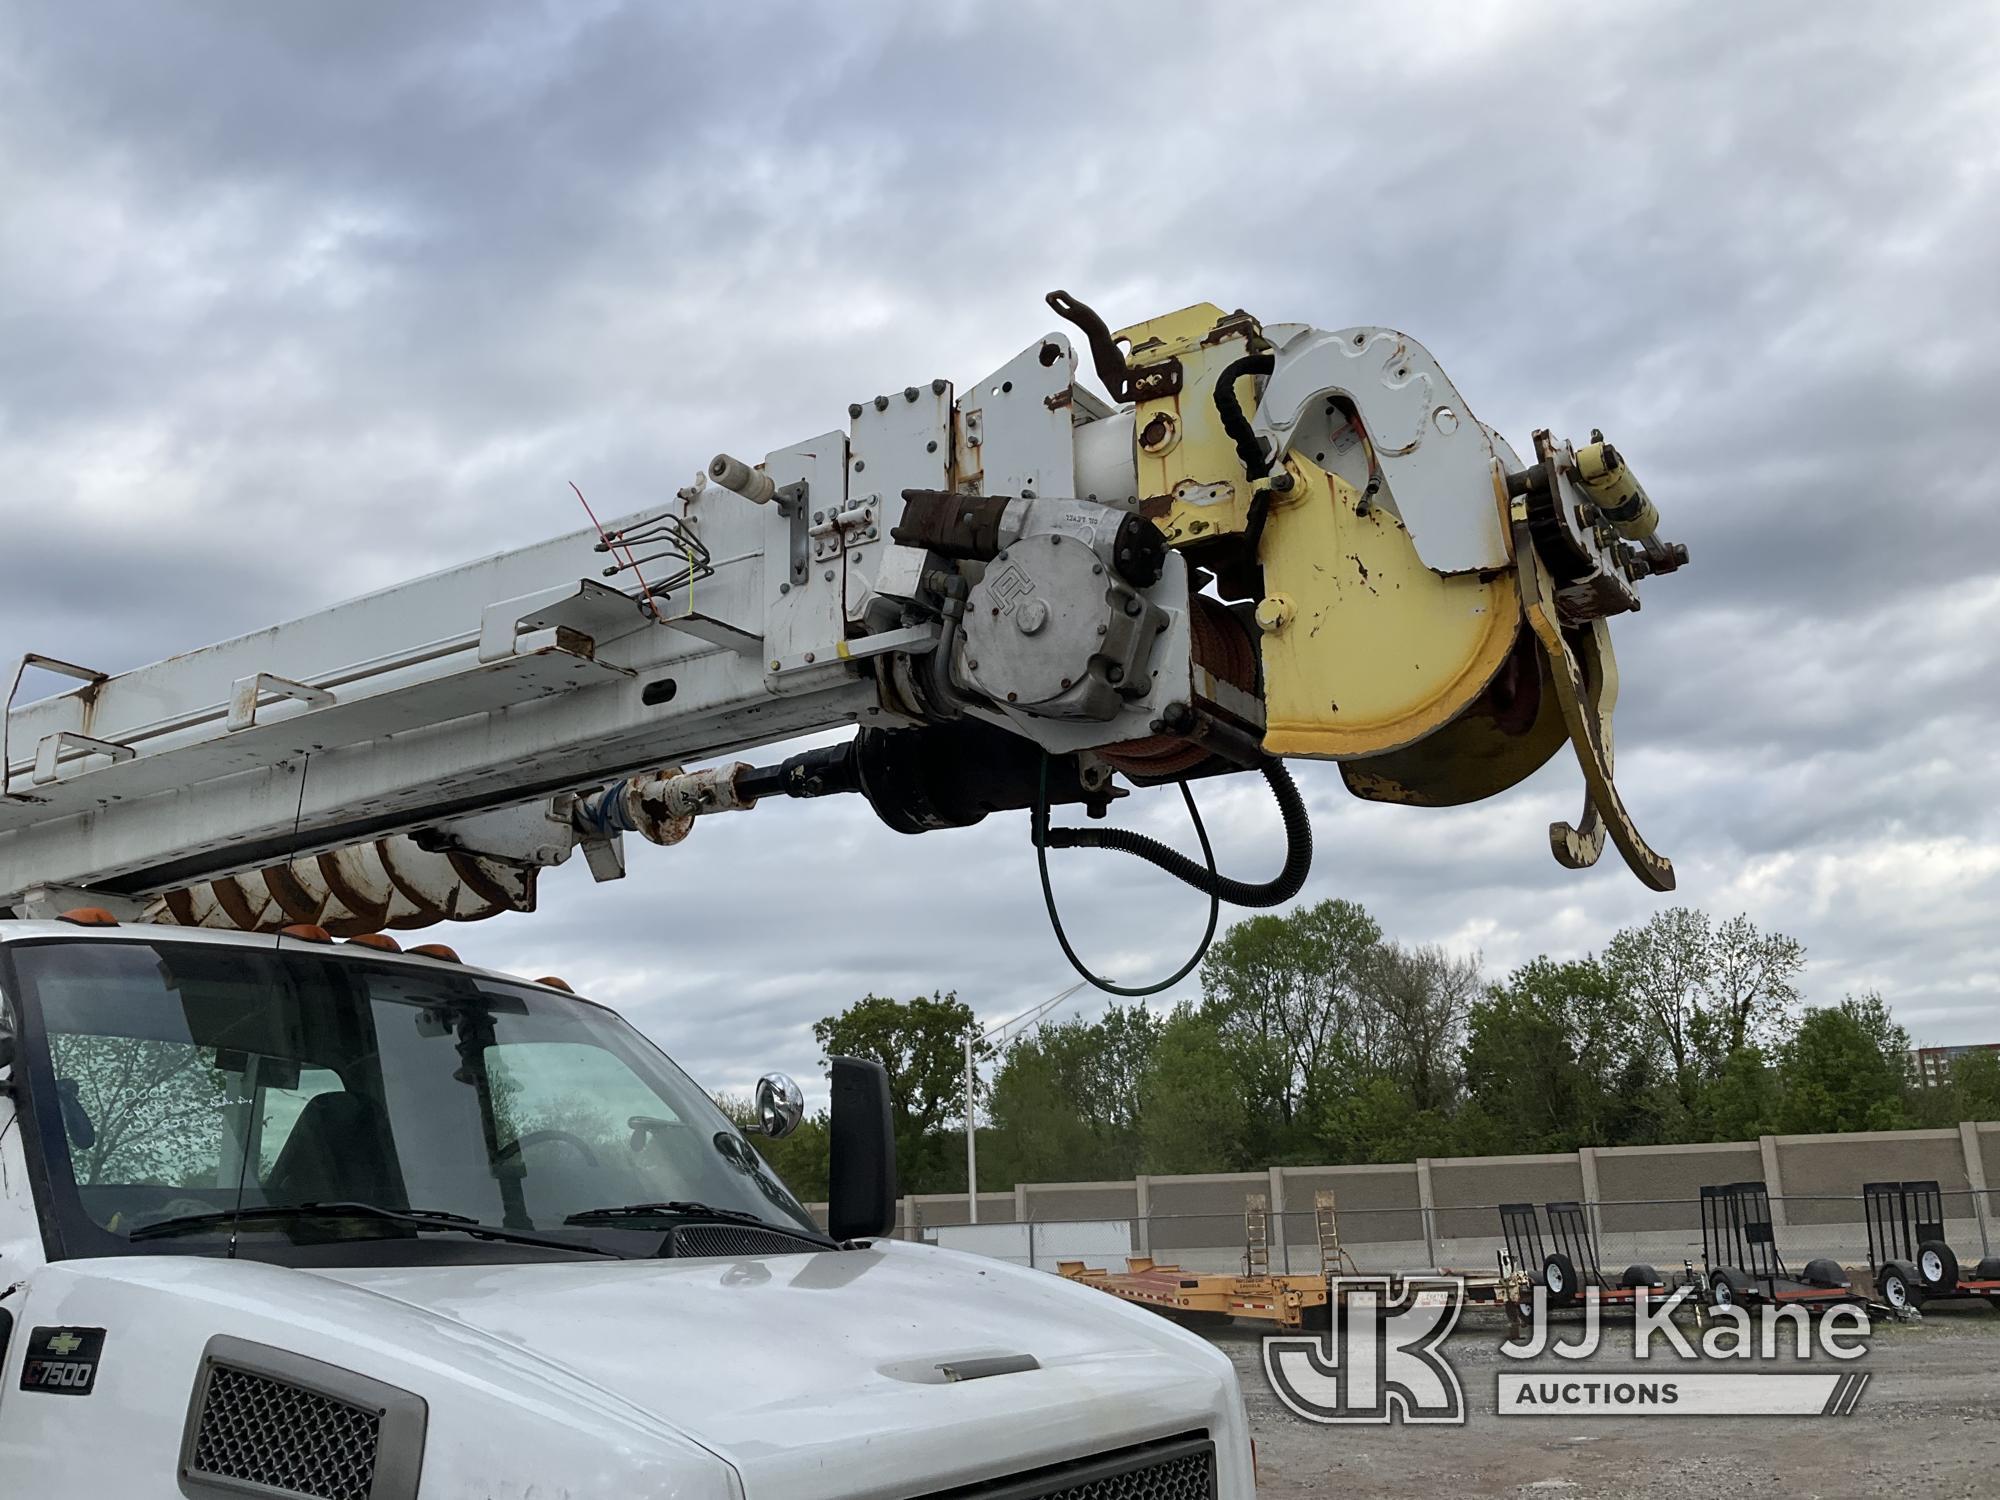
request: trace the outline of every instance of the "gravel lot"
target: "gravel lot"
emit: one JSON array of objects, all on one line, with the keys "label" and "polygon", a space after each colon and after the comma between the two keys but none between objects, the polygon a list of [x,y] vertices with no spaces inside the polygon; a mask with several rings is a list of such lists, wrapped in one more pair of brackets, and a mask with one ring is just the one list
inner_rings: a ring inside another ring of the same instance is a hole
[{"label": "gravel lot", "polygon": [[[1497,1417],[1494,1377],[1500,1368],[1538,1368],[1498,1356],[1505,1320],[1489,1309],[1469,1310],[1449,1346],[1471,1411],[1465,1427],[1328,1427],[1305,1423],[1278,1403],[1262,1370],[1259,1326],[1240,1322],[1210,1335],[1237,1362],[1259,1455],[1260,1493],[1268,1497],[1524,1497],[1529,1500],[1742,1500],[1758,1497],[2000,1497],[2000,1315],[1979,1303],[1933,1305],[1918,1324],[1878,1323],[1860,1367],[1873,1376],[1855,1412],[1844,1418]],[[1630,1368],[1630,1332],[1607,1322],[1606,1352],[1593,1361],[1563,1366],[1570,1375]]]}]

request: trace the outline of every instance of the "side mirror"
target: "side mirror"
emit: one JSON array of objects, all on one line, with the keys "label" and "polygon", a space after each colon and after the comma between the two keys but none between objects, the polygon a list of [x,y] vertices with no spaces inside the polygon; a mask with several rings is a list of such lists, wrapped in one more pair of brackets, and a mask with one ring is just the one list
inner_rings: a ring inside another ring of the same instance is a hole
[{"label": "side mirror", "polygon": [[831,1104],[829,1154],[829,1234],[838,1241],[886,1235],[894,1228],[898,1195],[893,1117],[887,1073],[880,1064],[866,1060],[831,1057]]},{"label": "side mirror", "polygon": [[805,1104],[803,1093],[796,1081],[786,1074],[774,1072],[765,1074],[758,1081],[755,1099],[759,1130],[762,1135],[774,1139],[786,1138],[798,1129],[803,1119]]}]

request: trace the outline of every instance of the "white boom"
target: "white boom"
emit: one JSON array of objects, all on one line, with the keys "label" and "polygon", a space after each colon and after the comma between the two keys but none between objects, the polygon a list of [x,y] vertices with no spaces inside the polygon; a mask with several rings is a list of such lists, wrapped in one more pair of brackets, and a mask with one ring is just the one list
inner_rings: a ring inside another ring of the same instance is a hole
[{"label": "white boom", "polygon": [[[1361,794],[1446,802],[1499,789],[1518,774],[1433,795],[1409,748],[1508,715],[1495,687],[1523,656],[1541,711],[1509,687],[1524,763],[1572,737],[1589,756],[1610,709],[1583,656],[1606,651],[1601,617],[1635,605],[1630,582],[1676,559],[1620,511],[1596,450],[1549,443],[1529,468],[1479,423],[1421,345],[1385,329],[1326,334],[1201,307],[1110,336],[1090,311],[1057,293],[1050,303],[1085,328],[1116,407],[1079,385],[1071,343],[1054,333],[961,393],[936,380],[850,406],[850,424],[745,463],[720,455],[697,484],[615,523],[468,564],[116,676],[31,654],[14,665],[0,743],[0,904],[31,915],[85,900],[164,921],[267,929],[304,920],[357,931],[532,906],[534,872],[584,846],[600,879],[620,872],[619,832],[677,840],[694,813],[749,805],[760,795],[858,789],[906,831],[963,822],[1046,795],[1104,810],[1115,771],[1142,782],[1254,766],[1269,754],[1323,754],[1376,767],[1349,780]],[[1349,638],[1340,657],[1311,657],[1306,619],[1351,636],[1369,606],[1270,584],[1299,558],[1324,507],[1437,591],[1424,623],[1485,632],[1420,657],[1425,690],[1406,702],[1329,708],[1280,732],[1266,706],[1314,697],[1373,645]],[[682,764],[850,722],[875,735],[859,758],[674,776]],[[1570,853],[1587,863],[1606,830],[1632,855],[1605,764]],[[15,704],[30,667],[80,679],[69,692]],[[1555,637],[1536,624],[1536,582]]]}]

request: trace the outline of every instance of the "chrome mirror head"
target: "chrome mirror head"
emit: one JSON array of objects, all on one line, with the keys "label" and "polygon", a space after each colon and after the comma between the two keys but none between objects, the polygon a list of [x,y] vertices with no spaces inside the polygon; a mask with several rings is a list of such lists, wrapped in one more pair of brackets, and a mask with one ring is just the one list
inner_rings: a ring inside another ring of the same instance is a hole
[{"label": "chrome mirror head", "polygon": [[797,1129],[803,1120],[805,1105],[803,1093],[798,1083],[787,1074],[772,1071],[759,1078],[756,1090],[756,1105],[759,1132],[772,1139],[786,1138]]}]

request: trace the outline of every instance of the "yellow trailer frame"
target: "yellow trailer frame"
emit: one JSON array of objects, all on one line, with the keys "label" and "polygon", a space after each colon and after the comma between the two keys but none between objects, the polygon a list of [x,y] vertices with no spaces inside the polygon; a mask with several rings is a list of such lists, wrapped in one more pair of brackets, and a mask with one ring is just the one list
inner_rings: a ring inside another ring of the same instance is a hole
[{"label": "yellow trailer frame", "polygon": [[1322,1328],[1329,1324],[1329,1275],[1340,1270],[1355,1271],[1352,1261],[1340,1247],[1334,1193],[1322,1189],[1314,1197],[1320,1270],[1312,1274],[1271,1273],[1268,1266],[1268,1201],[1263,1194],[1246,1198],[1244,1271],[1240,1274],[1193,1272],[1148,1256],[1127,1257],[1123,1273],[1094,1268],[1079,1260],[1059,1261],[1058,1274],[1170,1316],[1240,1318],[1272,1322],[1285,1329]]}]

